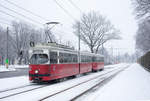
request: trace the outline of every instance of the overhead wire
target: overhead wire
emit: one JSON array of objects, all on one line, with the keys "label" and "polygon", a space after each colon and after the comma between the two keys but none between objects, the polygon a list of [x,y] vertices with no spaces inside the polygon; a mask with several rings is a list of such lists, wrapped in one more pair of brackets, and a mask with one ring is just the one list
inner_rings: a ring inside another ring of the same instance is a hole
[{"label": "overhead wire", "polygon": [[[1,10],[0,11],[0,12],[4,14],[12,17],[13,18],[23,20],[21,18],[14,16]],[[41,27],[40,25],[39,27]],[[34,23],[34,25],[35,25],[35,24]]]},{"label": "overhead wire", "polygon": [[[47,21],[45,20],[48,20],[43,17],[30,11],[31,10],[28,10],[20,6],[19,6],[16,4],[8,0],[3,0],[10,4],[14,5],[14,6],[23,10],[39,18],[42,18],[40,19]],[[0,4],[2,7],[17,14],[33,22],[39,24],[43,24],[32,19],[31,18],[24,15],[15,11],[4,6]],[[77,20],[73,17],[75,16],[73,16],[60,4],[59,4],[57,0],[54,0],[55,3],[69,16],[74,20]],[[72,0],[68,0],[73,6],[81,12],[83,11],[75,4],[74,3]],[[7,15],[11,16],[11,17],[16,18],[16,17],[12,15],[7,13],[7,14],[5,13],[7,12],[2,12],[4,13]],[[3,11],[0,11],[1,12]]]},{"label": "overhead wire", "polygon": [[74,6],[81,14],[83,13],[81,9],[71,0],[68,0],[70,4]]},{"label": "overhead wire", "polygon": [[3,0],[10,4],[15,6],[16,7],[21,9],[33,15],[34,16],[35,16],[43,20],[47,21],[49,20],[33,12],[22,7],[17,5],[17,4],[14,3],[8,0]]},{"label": "overhead wire", "polygon": [[75,16],[72,16],[65,8],[64,9],[62,5],[57,2],[57,0],[53,0],[65,13],[71,18],[74,20],[77,20],[73,17]]},{"label": "overhead wire", "polygon": [[10,9],[6,7],[1,4],[0,5],[0,6],[14,13],[16,13],[16,14],[21,16],[33,22],[41,25],[42,23],[39,22],[33,19],[31,19],[31,18],[24,15],[20,13],[15,11],[15,10]]},{"label": "overhead wire", "polygon": [[[70,14],[60,3],[59,4],[57,0],[53,0],[65,13],[72,19],[76,21],[78,19],[74,18],[75,17],[71,15],[73,14]],[[62,30],[60,31],[56,30],[60,33],[64,32],[62,33],[67,33],[69,32],[65,32]],[[80,13],[81,13],[81,12],[80,11]],[[71,33],[72,33],[72,32],[71,31]]]},{"label": "overhead wire", "polygon": [[4,14],[12,17],[16,19],[20,19],[17,17],[12,15],[1,10],[0,11],[0,12]]},{"label": "overhead wire", "polygon": [[[40,27],[40,28],[43,27],[43,24],[39,22],[37,22],[36,20],[31,19],[30,17],[28,17],[20,13],[17,12],[2,5],[1,3],[0,6],[3,7],[5,9],[9,10],[10,11],[17,14],[18,15],[22,16],[23,18],[26,18],[28,21],[31,21],[34,22],[34,23],[30,23],[34,25]],[[19,17],[17,17],[4,11],[0,10],[1,13],[5,14],[5,15],[11,16],[13,18],[22,20],[24,20]],[[39,25],[42,25],[42,26],[39,26]],[[34,24],[35,22],[36,24]],[[38,24],[38,25],[37,25]]]}]

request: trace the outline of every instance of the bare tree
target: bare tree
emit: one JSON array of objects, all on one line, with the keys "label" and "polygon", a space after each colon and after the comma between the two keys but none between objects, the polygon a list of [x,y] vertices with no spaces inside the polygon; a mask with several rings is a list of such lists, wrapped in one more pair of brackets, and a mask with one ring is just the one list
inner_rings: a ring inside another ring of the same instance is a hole
[{"label": "bare tree", "polygon": [[4,60],[6,56],[6,45],[5,40],[6,42],[5,38],[6,40],[6,34],[5,30],[1,27],[0,28],[0,52],[1,64],[4,64]]},{"label": "bare tree", "polygon": [[150,0],[132,0],[133,2],[134,7],[135,5],[135,12],[137,16],[137,18],[142,18],[142,17],[146,18],[150,18]]},{"label": "bare tree", "polygon": [[[98,51],[100,46],[109,40],[113,39],[117,39],[121,38],[119,36],[120,31],[115,29],[113,25],[111,24],[109,20],[106,19],[106,18],[99,14],[95,12],[91,12],[87,14],[83,14],[80,21],[76,21],[74,25],[73,24],[74,32],[79,38],[79,34],[80,35],[80,39],[86,44],[87,44],[93,54],[94,52],[97,53]],[[79,32],[80,30],[80,34]]]},{"label": "bare tree", "polygon": [[150,50],[150,44],[149,46],[150,42],[150,28],[149,30],[150,26],[150,21],[148,20],[144,20],[143,22],[139,24],[139,26],[136,37],[136,48],[137,48],[144,52],[144,53]]},{"label": "bare tree", "polygon": [[37,43],[37,42],[41,42],[43,41],[42,36],[42,35],[44,31],[40,30],[37,30],[25,23],[21,22],[17,23],[18,22],[12,22],[13,26],[13,32],[12,30],[13,36],[13,40],[12,44],[15,50],[16,55],[18,60],[19,60],[19,64],[21,64],[22,59],[24,59],[24,63],[27,63],[28,57],[28,52],[27,52],[30,46],[29,45],[31,41]]},{"label": "bare tree", "polygon": [[14,53],[14,49],[11,43],[13,42],[12,37],[10,34],[11,34],[11,32],[9,29],[8,40],[7,39],[6,29],[5,29],[1,27],[0,28],[0,59],[1,57],[0,61],[1,59],[1,64],[4,64],[4,60],[6,59],[7,55],[7,50],[6,52],[7,48],[7,41],[8,43],[8,51],[9,49],[8,54],[9,63],[12,64],[14,63],[15,56],[16,55],[12,53]]},{"label": "bare tree", "polygon": [[9,29],[8,40],[7,39],[6,29],[5,29],[1,27],[0,28],[0,63],[3,64],[4,64],[4,60],[6,59],[6,55],[7,45],[6,43],[8,42],[8,55],[9,63],[12,64],[13,64],[16,59],[17,61],[17,63],[22,64],[20,63],[27,64],[28,62],[28,57],[29,59],[28,51],[30,47],[30,43],[31,41],[35,43],[35,44],[38,43],[45,42],[45,39],[44,39],[46,35],[45,36],[45,32],[44,29],[36,29],[32,26],[27,24],[28,23],[22,22],[17,22],[13,21],[12,24],[12,28]]}]

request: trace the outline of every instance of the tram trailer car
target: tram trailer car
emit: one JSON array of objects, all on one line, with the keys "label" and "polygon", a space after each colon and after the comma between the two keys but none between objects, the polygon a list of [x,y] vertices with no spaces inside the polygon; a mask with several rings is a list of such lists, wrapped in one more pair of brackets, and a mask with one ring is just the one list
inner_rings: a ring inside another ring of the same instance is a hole
[{"label": "tram trailer car", "polygon": [[81,52],[79,56],[79,52],[74,50],[70,48],[55,44],[48,43],[46,44],[39,44],[33,47],[29,50],[30,59],[29,70],[29,80],[32,81],[45,81],[56,80],[62,78],[78,75],[78,74],[89,73],[87,72],[102,70],[104,67],[104,57],[101,55],[97,55],[92,53],[82,52]]}]

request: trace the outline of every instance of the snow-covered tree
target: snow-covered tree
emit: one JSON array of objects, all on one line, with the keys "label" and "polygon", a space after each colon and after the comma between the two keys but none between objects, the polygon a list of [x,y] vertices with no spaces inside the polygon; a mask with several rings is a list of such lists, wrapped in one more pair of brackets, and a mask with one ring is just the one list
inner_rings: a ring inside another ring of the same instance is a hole
[{"label": "snow-covered tree", "polygon": [[92,53],[97,53],[101,45],[108,41],[108,40],[115,39],[119,39],[120,37],[119,38],[120,31],[114,28],[114,27],[109,20],[105,19],[107,18],[103,16],[96,12],[91,12],[87,14],[83,14],[81,18],[81,20],[75,22],[73,26],[75,35],[80,36],[80,39],[86,44],[87,44],[90,49]]},{"label": "snow-covered tree", "polygon": [[[41,42],[45,39],[42,39],[42,35],[44,34],[43,32],[45,31],[35,29],[35,28],[25,23],[21,22],[17,23],[19,22],[12,22],[13,26],[12,31],[13,39],[13,43],[12,43],[14,50],[15,48],[15,51],[16,55],[18,60],[19,58],[19,62],[20,64],[23,58],[24,60],[24,62],[27,63],[28,57],[28,52],[27,52],[30,46],[29,46],[31,41],[37,43],[37,42]],[[20,54],[21,53],[23,54]]]},{"label": "snow-covered tree", "polygon": [[139,24],[139,26],[136,36],[136,47],[145,53],[146,52],[150,50],[150,44],[149,46],[150,42],[150,21],[148,20],[144,20],[143,22]]},{"label": "snow-covered tree", "polygon": [[135,8],[135,12],[137,16],[137,18],[145,18],[143,19],[147,18],[145,19],[150,18],[150,0],[132,0],[133,2],[133,4]]}]

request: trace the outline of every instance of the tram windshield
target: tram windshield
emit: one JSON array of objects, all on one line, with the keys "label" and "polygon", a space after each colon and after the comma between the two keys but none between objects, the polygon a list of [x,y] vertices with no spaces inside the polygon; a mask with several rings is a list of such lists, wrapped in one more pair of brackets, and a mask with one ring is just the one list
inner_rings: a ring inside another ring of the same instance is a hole
[{"label": "tram windshield", "polygon": [[43,64],[48,62],[48,55],[46,54],[33,54],[31,58],[30,59],[30,64]]}]

